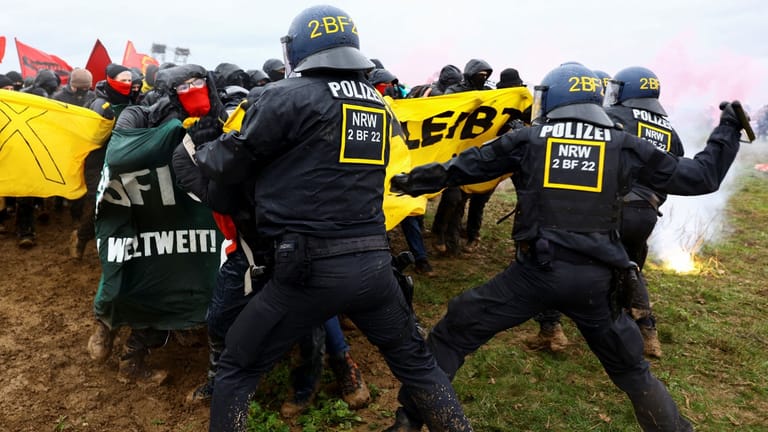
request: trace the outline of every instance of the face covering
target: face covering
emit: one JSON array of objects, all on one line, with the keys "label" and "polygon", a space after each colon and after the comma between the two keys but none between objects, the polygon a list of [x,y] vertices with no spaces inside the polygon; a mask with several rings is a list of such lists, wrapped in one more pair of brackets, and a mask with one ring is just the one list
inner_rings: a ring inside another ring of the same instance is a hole
[{"label": "face covering", "polygon": [[483,88],[485,84],[487,79],[487,77],[481,74],[477,74],[472,76],[470,81],[473,87],[473,88],[478,89],[478,90]]},{"label": "face covering", "polygon": [[126,96],[130,94],[132,83],[130,82],[125,82],[117,81],[111,78],[107,77],[107,81],[108,85],[114,89],[118,93],[124,96]]},{"label": "face covering", "polygon": [[200,88],[190,88],[187,92],[177,95],[180,102],[185,111],[192,117],[204,117],[210,110],[210,98],[209,100],[207,85]]}]

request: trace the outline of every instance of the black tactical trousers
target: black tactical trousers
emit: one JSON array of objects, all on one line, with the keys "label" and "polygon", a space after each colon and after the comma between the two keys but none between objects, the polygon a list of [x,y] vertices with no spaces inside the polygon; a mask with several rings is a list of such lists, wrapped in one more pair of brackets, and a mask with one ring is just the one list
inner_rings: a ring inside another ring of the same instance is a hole
[{"label": "black tactical trousers", "polygon": [[[440,366],[451,379],[463,364],[466,356],[474,352],[498,333],[523,323],[538,313],[550,308],[561,311],[574,321],[593,352],[598,358],[614,384],[627,394],[633,405],[638,422],[644,431],[691,431],[692,427],[680,414],[676,405],[663,384],[651,374],[648,362],[643,359],[643,340],[638,328],[625,313],[621,313],[616,321],[612,320],[609,301],[612,273],[610,268],[598,263],[576,264],[555,259],[550,265],[541,266],[533,262],[514,262],[502,272],[486,283],[461,294],[450,301],[446,315],[433,329],[428,340]],[[412,406],[407,388],[402,388],[398,397],[410,419],[418,421],[418,415]]]},{"label": "black tactical trousers", "polygon": [[[621,240],[630,259],[642,270],[648,254],[648,246],[647,242],[657,222],[658,216],[657,210],[645,201],[632,201],[624,205],[622,212],[622,222],[620,232]],[[635,317],[639,322],[651,326],[655,326],[655,319],[652,314],[646,280],[640,273],[640,283],[632,294],[631,307],[641,314]]]},{"label": "black tactical trousers", "polygon": [[345,313],[366,336],[371,343],[378,347],[393,373],[414,396],[414,408],[434,431],[467,431],[471,429],[450,383],[416,329],[412,314],[393,275],[390,252],[386,250],[371,250],[317,258],[310,249],[306,262],[296,271],[303,274],[291,280],[276,264],[275,275],[247,305],[227,333],[226,348],[221,357],[211,405],[210,430],[217,432],[244,431],[249,401],[258,389],[259,381],[288,350],[297,339],[335,315]]}]

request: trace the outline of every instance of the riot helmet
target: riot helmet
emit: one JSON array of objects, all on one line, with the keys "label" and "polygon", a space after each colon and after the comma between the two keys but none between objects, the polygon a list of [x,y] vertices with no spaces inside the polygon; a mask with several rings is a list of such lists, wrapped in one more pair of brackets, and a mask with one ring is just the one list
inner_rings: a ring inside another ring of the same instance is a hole
[{"label": "riot helmet", "polygon": [[604,88],[604,90],[607,89],[611,76],[607,73],[601,70],[593,70],[594,74],[600,79],[602,84]]},{"label": "riot helmet", "polygon": [[287,35],[281,38],[286,66],[286,76],[290,76],[291,72],[301,72],[319,69],[333,69],[338,70],[361,71],[372,69],[374,65],[369,59],[360,52],[358,30],[352,18],[345,12],[338,8],[327,5],[309,7],[295,17],[290,26]]},{"label": "riot helmet", "polygon": [[540,84],[534,88],[534,101],[532,109],[532,119],[538,122],[543,122],[547,119],[573,119],[586,121],[601,126],[612,127],[614,123],[610,119],[602,107],[602,86],[599,79],[591,70],[579,64],[568,63],[555,68],[546,75]]},{"label": "riot helmet", "polygon": [[661,115],[666,116],[666,112],[658,100],[660,93],[660,82],[657,76],[649,69],[635,66],[626,68],[616,73],[613,79],[609,80],[609,84],[607,88],[604,103],[606,107],[620,104],[628,107],[644,109]]}]

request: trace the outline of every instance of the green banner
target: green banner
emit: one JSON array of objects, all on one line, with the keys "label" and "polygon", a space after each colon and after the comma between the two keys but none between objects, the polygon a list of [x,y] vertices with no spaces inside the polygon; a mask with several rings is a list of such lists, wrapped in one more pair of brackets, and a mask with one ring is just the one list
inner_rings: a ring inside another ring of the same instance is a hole
[{"label": "green banner", "polygon": [[223,238],[217,229],[210,209],[192,199],[176,187],[170,164],[173,151],[186,133],[179,120],[172,120],[156,128],[115,130],[109,142],[104,169],[97,197],[96,238],[102,269],[102,274],[94,305],[95,315],[114,328],[125,324],[134,328],[184,329],[204,325],[206,311],[211,295],[219,262],[219,248]]}]

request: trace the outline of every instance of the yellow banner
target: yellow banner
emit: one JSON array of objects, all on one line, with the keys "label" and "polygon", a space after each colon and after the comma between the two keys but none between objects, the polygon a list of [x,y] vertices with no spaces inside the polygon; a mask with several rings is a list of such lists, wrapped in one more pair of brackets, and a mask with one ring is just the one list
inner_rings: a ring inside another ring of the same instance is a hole
[{"label": "yellow banner", "polygon": [[29,196],[42,197],[59,196],[70,199],[80,198],[86,191],[83,175],[84,159],[90,151],[97,148],[108,138],[114,122],[103,118],[94,111],[29,94],[0,89],[0,196]]},{"label": "yellow banner", "polygon": [[[410,99],[396,99],[386,98],[403,128],[403,141],[408,150],[409,166],[397,152],[396,144],[398,140],[393,138],[392,153],[387,171],[386,190],[384,209],[387,219],[387,229],[393,229],[405,216],[423,214],[427,201],[413,202],[389,193],[389,179],[396,174],[409,171],[413,167],[434,162],[443,163],[470,147],[479,146],[499,136],[507,123],[518,116],[532,105],[533,97],[526,86],[496,90],[464,92],[434,97]],[[491,191],[500,182],[502,178],[461,188],[467,192],[476,193]]]}]

